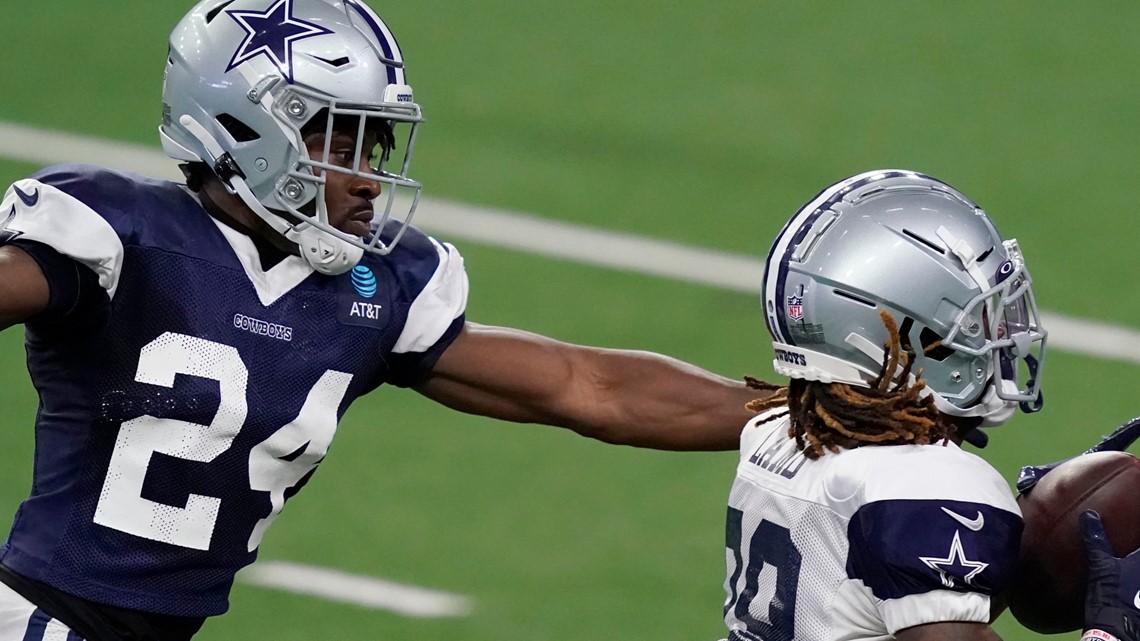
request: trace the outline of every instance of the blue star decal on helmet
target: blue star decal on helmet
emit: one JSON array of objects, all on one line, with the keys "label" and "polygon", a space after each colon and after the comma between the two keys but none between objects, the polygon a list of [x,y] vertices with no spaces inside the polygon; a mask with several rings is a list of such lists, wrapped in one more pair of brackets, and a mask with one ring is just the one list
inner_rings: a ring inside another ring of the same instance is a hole
[{"label": "blue star decal on helmet", "polygon": [[245,37],[233,55],[226,71],[230,71],[237,66],[262,54],[270,59],[289,83],[293,84],[293,45],[297,41],[334,32],[321,26],[293,17],[293,0],[278,0],[264,12],[252,11],[226,10],[226,13],[246,31]]}]

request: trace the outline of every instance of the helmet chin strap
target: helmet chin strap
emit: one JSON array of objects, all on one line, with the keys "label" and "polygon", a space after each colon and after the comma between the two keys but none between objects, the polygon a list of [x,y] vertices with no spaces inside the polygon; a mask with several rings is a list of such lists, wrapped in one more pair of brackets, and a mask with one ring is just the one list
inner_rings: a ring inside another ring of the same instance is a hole
[{"label": "helmet chin strap", "polygon": [[[260,202],[239,173],[235,173],[227,179],[222,179],[222,183],[230,193],[238,195],[251,211],[284,237],[298,246],[301,255],[314,270],[325,275],[340,275],[352,269],[363,257],[363,249],[303,222],[293,225],[280,216],[273,214]],[[205,128],[190,116],[184,115],[178,120],[203,146],[211,158],[203,159],[213,167],[225,159],[232,160]],[[317,197],[323,201],[324,192],[322,187]]]},{"label": "helmet chin strap", "polygon": [[302,222],[284,234],[286,238],[299,246],[302,256],[310,266],[320,273],[327,275],[337,275],[345,273],[357,265],[363,256],[364,250]]},{"label": "helmet chin strap", "polygon": [[930,392],[936,406],[940,411],[951,416],[968,417],[980,417],[982,421],[979,427],[994,427],[1004,424],[1012,417],[1017,408],[1017,403],[1003,400],[997,396],[997,385],[1013,385],[1011,381],[1001,380],[1000,383],[992,383],[988,385],[981,399],[974,405],[967,409],[958,408],[944,399],[941,395],[934,391]]}]

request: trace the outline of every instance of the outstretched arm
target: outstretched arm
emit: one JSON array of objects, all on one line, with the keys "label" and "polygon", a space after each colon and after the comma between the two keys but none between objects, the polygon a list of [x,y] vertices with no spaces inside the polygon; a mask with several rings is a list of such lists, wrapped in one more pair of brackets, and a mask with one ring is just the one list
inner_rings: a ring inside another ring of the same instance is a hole
[{"label": "outstretched arm", "polygon": [[37,263],[28,254],[17,246],[0,246],[0,330],[22,322],[45,309],[49,302],[50,291],[48,283]]},{"label": "outstretched arm", "polygon": [[899,641],[1001,641],[1000,636],[988,625],[983,623],[961,622],[942,622],[911,627],[899,631],[895,637]]},{"label": "outstretched arm", "polygon": [[671,450],[736,450],[742,427],[752,414],[743,407],[748,401],[766,394],[684,362],[649,352],[595,348],[569,344],[524,331],[469,323],[439,359],[427,380],[415,388],[422,394],[454,409],[510,421],[553,424],[605,442]]}]

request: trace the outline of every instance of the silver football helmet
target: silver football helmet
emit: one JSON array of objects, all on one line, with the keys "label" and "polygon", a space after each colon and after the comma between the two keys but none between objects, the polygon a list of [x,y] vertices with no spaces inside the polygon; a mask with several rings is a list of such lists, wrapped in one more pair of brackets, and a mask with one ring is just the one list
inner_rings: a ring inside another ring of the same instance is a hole
[{"label": "silver football helmet", "polygon": [[[979,417],[983,426],[999,425],[1009,419],[1018,404],[1026,412],[1038,411],[1042,403],[1040,384],[1044,366],[1046,338],[1031,287],[1031,278],[1015,239],[1003,240],[983,210],[954,188],[928,176],[904,170],[878,170],[850,177],[825,189],[793,215],[775,241],[768,256],[764,280],[764,311],[774,342],[776,371],[788,377],[865,386],[881,371],[888,334],[880,317],[880,308],[889,312],[899,325],[901,340],[916,352],[913,373],[920,371],[939,410],[956,417]],[[900,376],[902,368],[887,375]]]},{"label": "silver football helmet", "polygon": [[[178,160],[207,163],[231,191],[283,236],[296,243],[311,266],[324,273],[337,274],[351,269],[366,251],[383,255],[392,250],[416,211],[422,186],[407,175],[421,112],[407,83],[400,48],[385,23],[360,0],[206,0],[197,4],[172,31],[163,90],[163,118],[160,133],[165,153]],[[326,172],[342,172],[383,183],[371,235],[363,239],[340,231],[329,224],[324,194]],[[310,157],[302,137],[302,128],[318,126],[330,141],[335,120],[340,131],[348,122],[356,136],[355,162],[334,162],[327,143],[321,157]],[[400,126],[408,131],[398,133],[404,144],[393,150],[373,146],[374,132]],[[380,236],[390,218],[402,221],[403,225]],[[403,213],[394,215],[398,191],[407,197],[399,199]],[[362,158],[370,169],[360,170]]]}]

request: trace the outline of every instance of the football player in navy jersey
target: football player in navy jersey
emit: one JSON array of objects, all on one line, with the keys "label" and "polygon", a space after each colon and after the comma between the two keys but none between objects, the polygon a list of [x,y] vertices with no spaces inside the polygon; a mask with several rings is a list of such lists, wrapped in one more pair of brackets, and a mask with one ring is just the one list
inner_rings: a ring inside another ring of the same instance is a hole
[{"label": "football player in navy jersey", "polygon": [[966,196],[942,182],[912,171],[880,170],[853,176],[828,187],[793,216],[771,247],[764,279],[764,314],[773,339],[775,371],[792,379],[786,388],[752,382],[768,395],[750,406],[759,413],[743,429],[737,474],[728,499],[725,621],[730,641],[933,640],[997,640],[989,623],[1014,572],[1024,522],[1007,482],[984,460],[959,448],[962,441],[985,444],[980,428],[1001,425],[1019,408],[1033,413],[1042,407],[1040,386],[1046,339],[1031,289],[1031,279],[1016,241],[1002,239],[985,213]]},{"label": "football player in navy jersey", "polygon": [[421,112],[406,78],[401,51],[384,22],[360,0],[208,0],[195,6],[172,32],[163,90],[162,144],[184,166],[186,185],[80,165],[51,167],[10,186],[0,203],[0,328],[24,323],[30,376],[39,393],[33,487],[0,551],[0,641],[39,639],[190,639],[207,617],[223,613],[235,572],[253,561],[264,532],[321,461],[349,403],[385,383],[409,388],[452,408],[505,420],[553,424],[608,442],[678,450],[735,449],[753,392],[747,386],[656,354],[575,346],[514,329],[481,326],[465,320],[467,279],[459,251],[409,226],[422,187],[408,172]]}]

